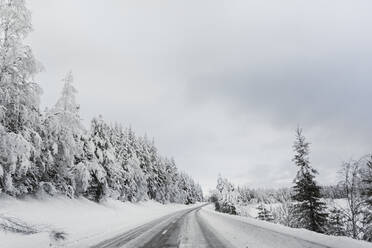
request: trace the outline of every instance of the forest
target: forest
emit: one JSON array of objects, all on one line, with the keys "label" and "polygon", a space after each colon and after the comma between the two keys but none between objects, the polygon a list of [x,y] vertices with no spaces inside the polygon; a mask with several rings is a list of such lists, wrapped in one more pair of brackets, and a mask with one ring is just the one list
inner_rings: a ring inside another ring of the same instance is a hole
[{"label": "forest", "polygon": [[80,109],[76,97],[77,91],[73,84],[73,76],[70,71],[63,80],[63,89],[59,98],[54,105],[44,111],[40,111],[40,96],[43,90],[34,78],[43,68],[41,64],[35,57],[30,46],[24,43],[25,38],[32,31],[30,11],[26,8],[24,0],[0,1],[0,150],[0,192],[17,197],[22,197],[26,195],[45,194],[53,195],[62,194],[72,198],[82,196],[97,202],[107,197],[133,202],[152,199],[162,203],[172,202],[188,204],[203,200],[202,188],[188,175],[178,170],[174,159],[166,157],[160,154],[153,140],[145,136],[137,136],[132,128],[106,122],[101,116],[92,119],[89,128],[84,127],[79,113]]}]

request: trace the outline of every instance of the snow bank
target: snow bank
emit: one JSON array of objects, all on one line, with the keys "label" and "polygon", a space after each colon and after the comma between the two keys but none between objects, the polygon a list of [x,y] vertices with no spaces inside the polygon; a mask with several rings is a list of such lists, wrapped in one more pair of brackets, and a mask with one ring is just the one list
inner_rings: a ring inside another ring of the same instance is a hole
[{"label": "snow bank", "polygon": [[292,228],[281,225],[250,218],[225,214],[214,211],[213,205],[209,205],[200,211],[202,218],[214,228],[216,232],[237,247],[257,247],[264,248],[268,247],[285,248],[312,247],[347,248],[372,248],[372,244],[367,242],[352,239],[346,237],[330,236],[303,229]]},{"label": "snow bank", "polygon": [[[104,203],[100,204],[84,199],[70,199],[62,197],[45,199],[41,200],[29,198],[22,200],[15,199],[5,196],[1,196],[0,201],[0,215],[18,219],[42,231],[36,234],[27,235],[9,232],[0,231],[0,247],[4,248],[31,247],[66,247],[86,247],[99,241],[110,237],[160,217],[176,211],[192,207],[178,204],[169,204],[165,205],[152,201],[137,203],[122,202],[113,200],[108,200]],[[61,231],[66,233],[66,239],[58,242],[51,241],[50,234],[51,230]]]}]

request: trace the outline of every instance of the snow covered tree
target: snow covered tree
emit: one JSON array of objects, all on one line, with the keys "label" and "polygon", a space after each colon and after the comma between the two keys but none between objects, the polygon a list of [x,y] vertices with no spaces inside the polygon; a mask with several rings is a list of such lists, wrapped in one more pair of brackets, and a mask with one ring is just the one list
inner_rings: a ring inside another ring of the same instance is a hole
[{"label": "snow covered tree", "polygon": [[31,30],[31,15],[23,0],[1,0],[0,5],[0,113],[0,190],[13,195],[21,195],[27,193],[34,192],[38,186],[39,165],[38,167],[41,144],[41,140],[38,132],[40,127],[39,98],[41,90],[38,84],[34,82],[33,78],[36,73],[39,72],[41,67],[34,57],[30,47],[22,43]]},{"label": "snow covered tree", "polygon": [[237,202],[238,198],[238,192],[235,188],[234,185],[225,178],[222,178],[220,174],[217,180],[217,185],[216,187],[220,195],[220,200],[230,202],[233,204],[234,204]]},{"label": "snow covered tree", "polygon": [[370,156],[366,163],[366,165],[362,172],[362,184],[363,182],[362,196],[364,200],[365,211],[364,212],[364,220],[363,220],[365,227],[363,238],[365,240],[372,242],[372,156]]},{"label": "snow covered tree", "polygon": [[178,185],[180,201],[180,203],[187,204],[192,204],[203,199],[202,192],[200,186],[197,185],[192,178],[185,173],[181,172],[179,174]]},{"label": "snow covered tree", "polygon": [[364,187],[362,175],[366,173],[365,167],[368,162],[365,156],[357,160],[351,160],[343,163],[341,173],[342,179],[340,183],[345,193],[347,202],[347,207],[343,209],[346,217],[347,235],[352,237],[356,239],[362,239],[365,231],[364,229],[368,227],[368,223],[365,222],[365,217],[368,216],[368,203],[366,206],[365,198],[362,196]]},{"label": "snow covered tree", "polygon": [[296,216],[295,211],[294,205],[291,201],[287,200],[289,201],[285,201],[278,205],[272,208],[272,213],[274,220],[275,223],[278,223],[287,226],[295,228],[299,227]]},{"label": "snow covered tree", "polygon": [[345,224],[346,220],[343,211],[337,208],[332,208],[329,213],[328,220],[327,234],[337,236],[346,236]]},{"label": "snow covered tree", "polygon": [[363,199],[361,193],[362,184],[361,171],[361,160],[351,160],[344,163],[341,171],[342,179],[340,183],[344,190],[346,195],[347,207],[344,211],[345,215],[346,215],[348,236],[350,236],[356,239],[360,238],[363,229],[361,220],[363,216]]},{"label": "snow covered tree", "polygon": [[237,214],[235,204],[236,206],[239,197],[238,192],[235,188],[233,184],[226,179],[221,177],[221,175],[218,176],[216,188],[219,196],[219,200],[218,201],[215,205],[216,210],[222,212],[236,215]]},{"label": "snow covered tree", "polygon": [[[42,180],[48,182],[52,182],[58,191],[65,193],[71,197],[75,194],[75,187],[74,174],[75,166],[80,162],[84,161],[84,159],[77,160],[83,152],[83,144],[81,138],[85,131],[82,126],[79,114],[79,106],[76,102],[75,95],[77,92],[73,85],[73,77],[70,71],[63,80],[64,84],[61,96],[53,108],[46,113],[46,117],[44,121],[43,138],[44,142],[43,159],[45,166],[45,171]],[[78,168],[82,166],[81,163]]]},{"label": "snow covered tree", "polygon": [[21,43],[32,29],[31,24],[31,13],[26,9],[24,0],[2,0],[0,3],[0,62],[0,89],[1,123],[8,131],[16,133],[24,131],[28,128],[33,128],[39,121],[39,97],[41,90],[38,84],[33,81],[34,75],[39,72],[41,67],[34,57],[30,47]]},{"label": "snow covered tree", "polygon": [[159,158],[158,152],[156,147],[154,141],[149,141],[146,136],[137,140],[138,144],[137,156],[140,161],[140,166],[146,177],[148,191],[147,193],[149,198],[155,200],[161,198],[160,194],[163,192],[158,192],[160,186],[165,178],[162,175],[161,166],[162,166],[161,162]]},{"label": "snow covered tree", "polygon": [[261,220],[268,221],[270,222],[274,220],[274,219],[270,210],[267,209],[263,204],[259,204],[257,208],[258,212],[258,214],[257,218]]},{"label": "snow covered tree", "polygon": [[140,162],[137,156],[137,140],[131,128],[127,129],[123,129],[121,125],[115,125],[115,127],[111,127],[113,130],[112,134],[113,134],[111,141],[115,150],[116,157],[118,162],[121,166],[122,170],[121,186],[120,197],[121,200],[138,201],[146,199],[147,193],[147,185],[145,176],[140,166]]},{"label": "snow covered tree", "polygon": [[127,199],[133,202],[133,201],[137,201],[146,200],[147,198],[147,186],[146,179],[145,175],[140,167],[140,162],[136,154],[133,154],[133,155],[127,162],[128,173],[130,177],[129,176],[130,180],[129,185],[131,186],[130,191],[131,196]]},{"label": "snow covered tree", "polygon": [[[94,145],[94,154],[98,163],[99,163],[106,172],[107,191],[103,193],[110,197],[115,198],[120,198],[120,194],[122,190],[124,177],[123,176],[123,170],[115,155],[115,150],[113,145],[111,142],[111,137],[112,131],[109,125],[103,121],[102,117],[94,118],[91,123],[91,139]],[[104,186],[99,184],[100,186]],[[98,191],[101,192],[102,190]]]},{"label": "snow covered tree", "polygon": [[315,176],[318,172],[313,168],[311,167],[309,159],[309,143],[305,139],[300,128],[297,128],[296,133],[296,140],[293,147],[295,152],[295,155],[293,160],[299,170],[294,181],[295,182],[293,200],[296,201],[295,208],[295,212],[301,227],[314,231],[322,233],[326,231],[324,229],[327,219],[327,215],[325,212],[325,203],[321,201],[320,189],[315,180]]},{"label": "snow covered tree", "polygon": [[167,199],[171,202],[179,202],[178,194],[179,194],[178,184],[179,174],[176,166],[175,161],[172,157],[171,159],[165,159],[166,179],[166,185]]}]

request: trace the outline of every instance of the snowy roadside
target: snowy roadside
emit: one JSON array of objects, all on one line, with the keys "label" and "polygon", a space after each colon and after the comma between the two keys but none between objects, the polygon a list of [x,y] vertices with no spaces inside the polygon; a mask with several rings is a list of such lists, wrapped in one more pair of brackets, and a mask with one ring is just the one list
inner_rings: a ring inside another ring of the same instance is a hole
[{"label": "snowy roadside", "polygon": [[208,205],[200,210],[200,215],[216,232],[219,235],[231,243],[234,247],[256,247],[267,248],[271,247],[282,248],[280,247],[286,248],[309,247],[302,245],[305,243],[312,245],[310,247],[318,248],[318,247],[341,248],[372,248],[372,244],[364,241],[355,240],[347,237],[330,236],[313,232],[303,229],[290,228],[285,226],[259,220],[247,217],[237,216],[216,212],[213,205]]},{"label": "snowy roadside", "polygon": [[[194,205],[168,204],[164,205],[157,202],[151,201],[137,203],[123,202],[112,200],[108,200],[101,205],[83,198],[79,199],[70,199],[62,197],[52,198],[40,200],[29,198],[21,200],[3,196],[0,199],[0,225],[1,223],[1,217],[10,217],[28,224],[32,228],[42,230],[38,233],[30,234],[17,233],[0,230],[1,248],[41,247],[86,247],[126,231],[160,217],[177,211],[196,206]],[[52,241],[50,233],[53,229],[61,232],[66,233],[66,239],[58,241]]]}]

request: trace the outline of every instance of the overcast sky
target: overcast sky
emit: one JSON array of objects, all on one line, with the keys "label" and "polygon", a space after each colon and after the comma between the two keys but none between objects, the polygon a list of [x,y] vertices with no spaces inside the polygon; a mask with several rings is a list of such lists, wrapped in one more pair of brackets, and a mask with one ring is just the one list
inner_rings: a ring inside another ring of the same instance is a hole
[{"label": "overcast sky", "polygon": [[245,184],[255,187],[271,187],[290,186],[297,170],[291,161],[295,127],[299,124],[303,127],[305,135],[311,143],[311,162],[320,174],[317,180],[322,184],[336,183],[337,171],[342,161],[372,152],[372,1],[368,0],[264,0],[221,1],[217,0],[137,0],[133,1],[111,0],[28,0],[27,3],[33,14],[34,31],[27,40],[46,69],[36,77],[43,87],[42,106],[49,106],[55,103],[62,86],[61,80],[67,71],[73,70],[83,120],[87,125],[92,117],[102,114],[106,120],[131,125],[138,133],[153,136],[162,154],[175,157],[180,169],[189,173],[207,190],[214,187],[219,173],[237,184]]}]

